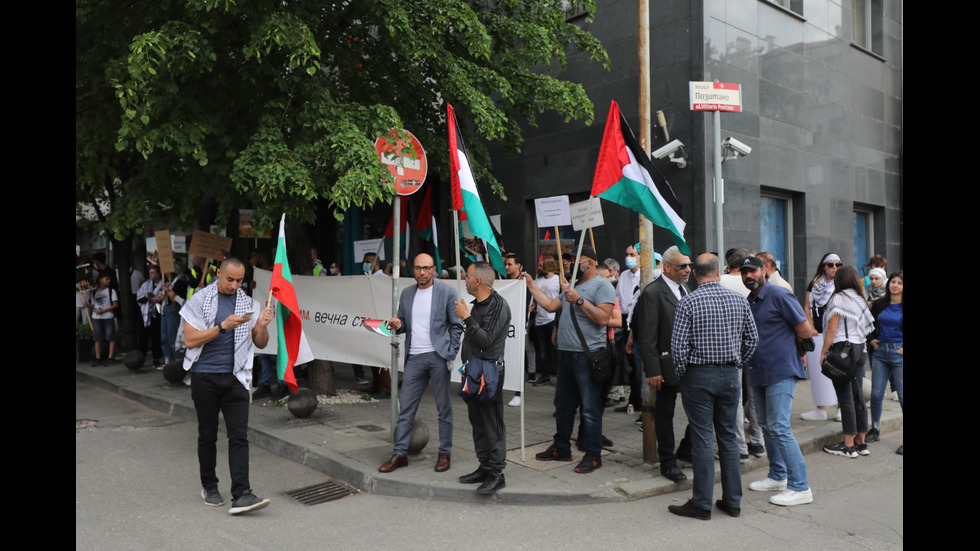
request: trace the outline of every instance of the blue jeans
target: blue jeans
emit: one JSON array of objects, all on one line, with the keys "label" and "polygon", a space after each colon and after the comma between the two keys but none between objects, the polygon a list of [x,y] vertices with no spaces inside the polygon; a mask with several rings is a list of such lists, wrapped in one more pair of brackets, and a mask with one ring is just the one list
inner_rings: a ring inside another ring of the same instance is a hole
[{"label": "blue jeans", "polygon": [[803,491],[809,488],[806,465],[798,443],[792,432],[790,422],[792,405],[796,383],[796,377],[788,377],[782,381],[763,387],[752,387],[759,424],[763,431],[770,467],[768,477],[776,481],[788,480],[788,490]]},{"label": "blue jeans", "polygon": [[409,445],[414,429],[414,421],[421,398],[431,379],[438,415],[440,445],[438,451],[444,453],[450,453],[452,448],[453,416],[450,389],[450,375],[446,361],[435,352],[420,354],[410,354],[406,359],[402,387],[399,394],[401,406],[396,428],[396,439],[393,452],[399,455],[407,455]]},{"label": "blue jeans", "polygon": [[179,314],[180,306],[172,302],[170,302],[163,307],[160,330],[161,332],[161,346],[164,358],[174,360],[182,359],[183,353],[178,354],[175,349],[175,343],[181,318]]},{"label": "blue jeans", "polygon": [[887,386],[887,382],[891,380],[893,386],[899,397],[899,401],[904,412],[903,393],[904,356],[896,351],[902,347],[902,343],[881,343],[874,353],[871,360],[872,366],[872,381],[871,404],[872,427],[879,428],[883,407],[883,401]]},{"label": "blue jeans", "polygon": [[694,474],[692,504],[701,510],[711,510],[713,506],[714,471],[713,434],[717,434],[722,479],[723,499],[726,504],[739,509],[742,496],[740,459],[735,428],[737,406],[741,395],[738,369],[732,366],[688,366],[686,373],[680,381],[683,405],[688,418],[691,431],[693,467]]},{"label": "blue jeans", "polygon": [[587,363],[586,355],[581,352],[559,352],[558,372],[555,399],[556,433],[554,437],[554,446],[563,451],[571,451],[570,439],[575,419],[576,411],[581,404],[584,441],[585,450],[597,454],[602,452],[602,416],[604,404],[600,386],[592,380]]}]

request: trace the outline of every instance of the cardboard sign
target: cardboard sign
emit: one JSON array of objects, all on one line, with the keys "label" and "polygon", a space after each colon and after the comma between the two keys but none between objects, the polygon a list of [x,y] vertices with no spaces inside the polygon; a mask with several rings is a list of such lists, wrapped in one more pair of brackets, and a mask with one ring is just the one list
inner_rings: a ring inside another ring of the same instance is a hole
[{"label": "cardboard sign", "polygon": [[537,227],[543,227],[566,226],[571,224],[568,195],[558,196],[534,199],[537,223]]},{"label": "cardboard sign", "polygon": [[592,201],[592,211],[587,222],[585,219],[589,209],[589,200],[585,200],[571,205],[571,224],[576,232],[585,229],[604,225],[604,221],[601,208],[601,201],[595,200]]},{"label": "cardboard sign", "polygon": [[154,232],[156,243],[156,249],[162,274],[169,274],[175,272],[173,250],[171,246],[171,238],[168,230],[164,230]]},{"label": "cardboard sign", "polygon": [[206,232],[200,230],[196,230],[193,234],[191,244],[189,248],[189,253],[194,256],[202,257],[208,259],[222,259],[222,251],[226,252],[230,252],[232,242],[232,238]]}]

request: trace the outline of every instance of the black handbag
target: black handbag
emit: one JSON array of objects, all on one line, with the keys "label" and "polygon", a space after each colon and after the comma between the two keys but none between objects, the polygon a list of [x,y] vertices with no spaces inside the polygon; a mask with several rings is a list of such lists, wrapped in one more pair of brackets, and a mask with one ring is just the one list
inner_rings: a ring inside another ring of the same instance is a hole
[{"label": "black handbag", "polygon": [[612,343],[607,340],[605,347],[598,349],[594,351],[590,351],[580,328],[576,317],[574,311],[570,311],[569,313],[587,359],[590,375],[593,381],[600,385],[610,380],[613,375],[613,360]]},{"label": "black handbag", "polygon": [[[829,348],[820,371],[831,380],[838,383],[852,381],[856,376],[860,367],[864,365],[865,343],[851,343],[846,340],[833,343]],[[845,318],[845,335],[848,335],[847,322]]]}]

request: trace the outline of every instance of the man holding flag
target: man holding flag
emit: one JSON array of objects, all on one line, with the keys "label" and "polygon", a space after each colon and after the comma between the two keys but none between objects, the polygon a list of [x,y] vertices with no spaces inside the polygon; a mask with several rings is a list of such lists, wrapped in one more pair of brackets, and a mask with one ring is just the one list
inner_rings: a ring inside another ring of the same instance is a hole
[{"label": "man holding flag", "polygon": [[247,432],[250,388],[255,347],[264,348],[269,340],[268,326],[273,316],[271,305],[261,310],[258,302],[245,294],[241,287],[245,273],[244,265],[237,258],[228,258],[218,267],[215,283],[195,292],[179,312],[185,323],[185,343],[187,348],[184,360],[184,369],[190,371],[192,397],[198,417],[198,452],[203,499],[207,505],[217,507],[225,503],[218,489],[218,479],[215,473],[219,411],[224,416],[229,443],[229,465],[232,481],[233,504],[228,513],[237,515],[269,506],[270,500],[259,498],[252,493],[249,482],[249,462]]}]

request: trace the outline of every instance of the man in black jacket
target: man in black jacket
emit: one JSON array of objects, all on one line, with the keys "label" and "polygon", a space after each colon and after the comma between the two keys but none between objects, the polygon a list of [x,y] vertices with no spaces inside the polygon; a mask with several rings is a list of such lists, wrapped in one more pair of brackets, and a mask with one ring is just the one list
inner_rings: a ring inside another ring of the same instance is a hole
[{"label": "man in black jacket", "polygon": [[677,303],[688,291],[685,286],[691,276],[690,258],[680,253],[678,247],[672,246],[663,255],[663,275],[645,287],[634,307],[631,336],[633,345],[639,347],[644,371],[651,390],[656,392],[654,418],[658,455],[662,475],[677,483],[688,479],[677,465],[677,455],[690,460],[690,442],[686,434],[675,456],[673,423],[679,380],[675,372],[670,343]]},{"label": "man in black jacket", "polygon": [[491,265],[485,262],[476,262],[467,269],[466,291],[474,297],[472,311],[461,299],[456,302],[456,314],[464,323],[464,334],[461,357],[465,361],[477,358],[494,363],[499,371],[496,396],[492,403],[484,403],[473,397],[467,400],[469,418],[473,428],[474,445],[481,465],[472,473],[460,477],[460,483],[481,483],[476,492],[482,495],[491,495],[506,486],[502,471],[505,465],[506,447],[502,397],[501,393],[504,379],[503,362],[505,343],[511,319],[510,308],[504,299],[492,289],[495,273]]}]

